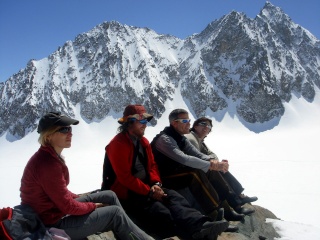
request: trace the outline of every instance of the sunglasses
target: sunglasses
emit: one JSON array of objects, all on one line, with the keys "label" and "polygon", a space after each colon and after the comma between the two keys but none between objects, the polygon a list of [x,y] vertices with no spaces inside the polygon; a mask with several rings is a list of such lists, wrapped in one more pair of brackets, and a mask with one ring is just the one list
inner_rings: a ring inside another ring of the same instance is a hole
[{"label": "sunglasses", "polygon": [[67,127],[63,127],[57,130],[56,132],[57,132],[65,134],[73,132],[72,131],[72,127],[68,126]]},{"label": "sunglasses", "polygon": [[211,130],[212,128],[212,126],[211,125],[206,123],[207,122],[202,122],[198,123],[199,126],[203,126],[206,127]]},{"label": "sunglasses", "polygon": [[129,120],[133,122],[137,121],[141,124],[147,124],[148,122],[148,120],[146,119],[137,120],[136,118],[130,118]]},{"label": "sunglasses", "polygon": [[186,123],[190,123],[191,119],[177,119],[173,120],[176,121],[186,124]]}]

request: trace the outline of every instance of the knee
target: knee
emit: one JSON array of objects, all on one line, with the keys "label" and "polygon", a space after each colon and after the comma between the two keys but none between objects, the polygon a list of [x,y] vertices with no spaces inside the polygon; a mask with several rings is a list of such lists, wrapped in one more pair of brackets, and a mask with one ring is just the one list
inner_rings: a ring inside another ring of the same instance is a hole
[{"label": "knee", "polygon": [[106,199],[110,199],[114,200],[111,202],[115,203],[118,198],[117,197],[116,193],[111,190],[103,190],[105,191],[101,191],[103,192]]},{"label": "knee", "polygon": [[111,197],[115,199],[117,199],[117,197],[116,193],[111,190],[106,190]]},{"label": "knee", "polygon": [[166,189],[165,192],[167,194],[168,198],[183,198],[182,196],[178,191],[170,189]]},{"label": "knee", "polygon": [[122,207],[115,205],[110,205],[112,206],[107,206],[103,207],[103,211],[108,215],[114,214],[116,216],[120,216],[125,214],[125,212]]}]

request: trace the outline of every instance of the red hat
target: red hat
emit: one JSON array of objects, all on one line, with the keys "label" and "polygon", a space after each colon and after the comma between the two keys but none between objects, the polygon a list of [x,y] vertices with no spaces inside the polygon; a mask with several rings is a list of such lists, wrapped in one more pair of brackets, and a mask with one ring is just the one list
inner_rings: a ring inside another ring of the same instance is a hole
[{"label": "red hat", "polygon": [[145,119],[147,119],[149,122],[153,117],[153,115],[146,113],[146,111],[143,105],[128,105],[125,109],[123,113],[123,117],[118,120],[118,123],[122,124],[125,122],[127,122],[128,118],[134,118],[138,120]]}]

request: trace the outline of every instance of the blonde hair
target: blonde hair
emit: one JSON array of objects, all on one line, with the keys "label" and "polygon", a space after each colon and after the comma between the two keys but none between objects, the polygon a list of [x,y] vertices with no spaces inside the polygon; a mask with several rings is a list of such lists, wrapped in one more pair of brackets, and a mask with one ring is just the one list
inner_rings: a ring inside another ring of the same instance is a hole
[{"label": "blonde hair", "polygon": [[45,146],[49,146],[51,145],[49,141],[49,138],[48,137],[55,132],[60,128],[62,127],[60,126],[53,126],[51,127],[46,130],[41,132],[39,137],[38,139],[38,143],[39,141],[40,145]]}]

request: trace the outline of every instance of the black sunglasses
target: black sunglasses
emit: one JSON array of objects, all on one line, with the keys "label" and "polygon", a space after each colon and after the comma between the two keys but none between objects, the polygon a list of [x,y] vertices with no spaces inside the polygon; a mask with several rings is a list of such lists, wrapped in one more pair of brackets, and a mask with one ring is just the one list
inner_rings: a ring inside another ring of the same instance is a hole
[{"label": "black sunglasses", "polygon": [[67,127],[63,127],[58,129],[58,130],[55,131],[58,132],[65,134],[73,132],[72,131],[72,127],[68,126]]},{"label": "black sunglasses", "polygon": [[203,126],[206,127],[211,130],[212,128],[212,126],[211,125],[206,123],[207,122],[202,122],[198,123],[199,126]]}]

